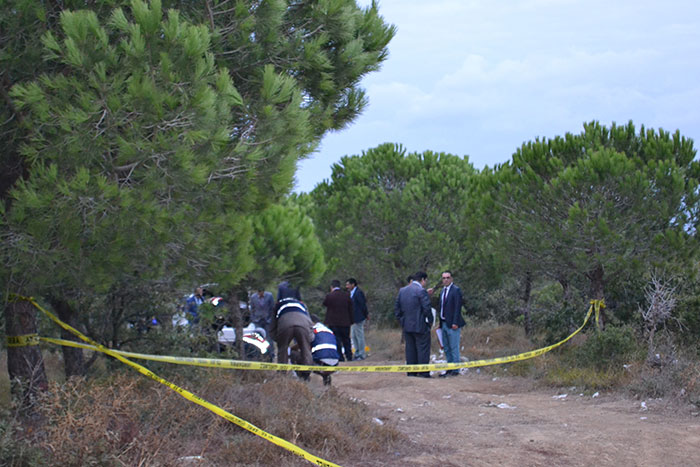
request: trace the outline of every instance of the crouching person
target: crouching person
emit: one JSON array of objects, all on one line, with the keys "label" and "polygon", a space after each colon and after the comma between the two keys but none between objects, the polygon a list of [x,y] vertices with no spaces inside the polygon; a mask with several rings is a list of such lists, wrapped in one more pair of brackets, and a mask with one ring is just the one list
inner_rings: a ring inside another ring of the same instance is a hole
[{"label": "crouching person", "polygon": [[[314,363],[325,366],[337,366],[339,361],[339,356],[337,350],[337,342],[335,336],[331,330],[318,321],[313,327],[314,338],[311,344],[311,352]],[[322,376],[324,385],[331,385],[331,375],[335,372],[329,371],[316,371],[314,372]]]},{"label": "crouching person", "polygon": [[[296,341],[298,353],[293,360],[293,364],[312,365],[311,345],[314,335],[312,328],[313,324],[304,303],[294,297],[286,297],[281,293],[276,305],[270,331],[277,344],[278,352],[278,363],[285,364],[289,362],[289,348],[292,341]],[[310,373],[301,371],[296,374],[302,379],[308,381]]]}]

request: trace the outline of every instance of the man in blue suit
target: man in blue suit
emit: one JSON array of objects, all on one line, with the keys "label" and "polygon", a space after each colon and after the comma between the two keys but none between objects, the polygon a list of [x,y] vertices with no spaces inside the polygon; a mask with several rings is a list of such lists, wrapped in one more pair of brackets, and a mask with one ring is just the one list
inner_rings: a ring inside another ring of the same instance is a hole
[{"label": "man in blue suit", "polygon": [[[433,318],[428,293],[425,289],[427,282],[427,276],[425,272],[419,271],[414,275],[411,283],[400,289],[395,304],[395,316],[400,322],[404,332],[406,364],[428,364],[430,356],[430,330],[433,322]],[[408,372],[408,376],[413,376],[430,378],[430,372]]]},{"label": "man in blue suit", "polygon": [[365,342],[364,329],[365,321],[369,319],[369,315],[365,296],[363,292],[358,286],[355,278],[349,278],[346,282],[346,288],[350,294],[353,304],[353,309],[354,319],[351,328],[351,337],[355,350],[353,360],[363,360],[366,358],[365,349]]},{"label": "man in blue suit", "polygon": [[[461,314],[462,302],[462,296],[461,289],[453,283],[452,273],[448,270],[443,272],[441,277],[442,281],[443,289],[440,295],[440,311],[439,315],[440,319],[443,344],[446,357],[448,363],[457,363],[461,362],[460,355],[460,338],[461,328],[466,324]],[[459,375],[459,370],[450,370],[445,373],[440,375],[442,377]]]}]

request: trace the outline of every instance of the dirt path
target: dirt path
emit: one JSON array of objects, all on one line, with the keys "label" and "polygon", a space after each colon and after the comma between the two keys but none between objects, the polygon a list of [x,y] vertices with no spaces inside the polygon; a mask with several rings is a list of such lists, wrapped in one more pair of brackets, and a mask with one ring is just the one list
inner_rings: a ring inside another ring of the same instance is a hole
[{"label": "dirt path", "polygon": [[394,459],[363,463],[362,465],[420,466],[560,466],[681,466],[698,465],[700,457],[700,417],[695,413],[666,407],[659,401],[637,401],[603,393],[594,398],[575,389],[558,394],[555,389],[539,388],[530,380],[515,378],[496,378],[472,371],[467,374],[448,378],[410,378],[402,374],[381,374],[341,373],[333,376],[333,383],[339,390],[370,405],[380,420],[393,422],[409,438],[416,448],[409,453],[393,453]]}]

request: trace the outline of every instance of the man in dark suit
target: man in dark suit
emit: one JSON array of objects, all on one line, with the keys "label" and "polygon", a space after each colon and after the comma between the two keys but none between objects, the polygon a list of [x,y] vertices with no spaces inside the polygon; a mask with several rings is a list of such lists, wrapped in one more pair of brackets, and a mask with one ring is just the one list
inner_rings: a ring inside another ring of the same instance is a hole
[{"label": "man in dark suit", "polygon": [[[429,297],[425,287],[427,283],[427,273],[420,271],[415,274],[411,283],[400,289],[395,304],[395,316],[400,322],[404,332],[406,364],[428,364],[430,356],[430,330],[433,320]],[[408,372],[408,376],[414,376],[430,378],[430,372]]]},{"label": "man in dark suit", "polygon": [[[453,283],[453,278],[452,274],[449,270],[443,272],[441,277],[442,281],[443,289],[440,295],[440,311],[439,315],[440,319],[443,345],[446,358],[448,363],[457,363],[461,362],[460,355],[460,338],[461,328],[466,324],[461,314],[462,302],[462,296],[461,289]],[[449,370],[440,376],[442,377],[459,375],[459,370]]]},{"label": "man in dark suit", "polygon": [[364,293],[357,285],[357,281],[353,277],[346,280],[346,288],[350,294],[353,304],[353,323],[351,327],[351,336],[355,349],[354,360],[363,360],[366,358],[365,349],[365,344],[364,329],[365,321],[369,319],[369,315],[366,303],[366,299]]},{"label": "man in dark suit", "polygon": [[331,291],[324,299],[323,304],[327,309],[324,323],[334,334],[336,338],[338,353],[341,361],[347,360],[352,362],[352,348],[350,338],[350,328],[353,323],[353,305],[349,293],[340,289],[340,280],[333,280],[331,283]]}]

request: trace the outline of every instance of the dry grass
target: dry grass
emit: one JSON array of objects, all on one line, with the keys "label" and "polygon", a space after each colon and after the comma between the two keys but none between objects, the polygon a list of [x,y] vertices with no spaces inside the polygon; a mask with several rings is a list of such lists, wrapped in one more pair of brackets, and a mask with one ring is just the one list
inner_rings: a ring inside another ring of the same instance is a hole
[{"label": "dry grass", "polygon": [[[53,383],[41,402],[41,422],[18,434],[19,442],[37,447],[49,461],[43,465],[130,465],[161,466],[186,465],[192,459],[203,460],[204,465],[309,465],[305,461],[196,405],[187,401],[169,389],[132,372],[121,371],[105,379],[90,381],[73,379],[65,383]],[[355,462],[392,452],[407,440],[390,424],[379,426],[372,422],[373,415],[365,405],[351,400],[334,390],[307,384],[285,375],[224,372],[199,368],[199,378],[176,382],[201,397],[245,420],[322,458],[333,461],[351,459]]]},{"label": "dry grass", "polygon": [[[0,465],[129,465],[152,466],[204,465],[213,466],[244,465],[309,465],[306,461],[184,399],[169,389],[105,359],[97,376],[87,380],[62,381],[60,352],[44,353],[51,386],[42,401],[41,418],[21,424],[11,417],[5,355],[1,355],[0,372]],[[275,372],[238,372],[150,363],[153,371],[241,418],[324,459],[345,465],[380,463],[390,460],[394,451],[411,450],[411,443],[390,422],[382,426],[374,424],[372,410],[331,388],[324,388],[316,375],[308,384]],[[591,344],[585,336],[578,336],[562,348],[537,358],[506,365],[486,367],[480,371],[501,372],[534,378],[547,385],[616,389],[627,388],[639,394],[682,395],[688,401],[700,406],[700,366],[692,359],[674,359],[663,366],[652,368],[642,362],[598,368],[585,364],[578,356]],[[466,326],[462,332],[462,355],[472,360],[517,354],[536,348],[519,326],[485,323],[478,326]],[[400,329],[371,327],[365,335],[370,349],[368,364],[405,361]],[[437,344],[433,338],[433,353],[437,353]]]},{"label": "dry grass", "polygon": [[366,343],[370,348],[369,354],[371,359],[368,363],[375,361],[401,361],[405,360],[405,355],[404,346],[401,340],[401,331],[395,328],[386,328],[373,326],[365,332]]}]

